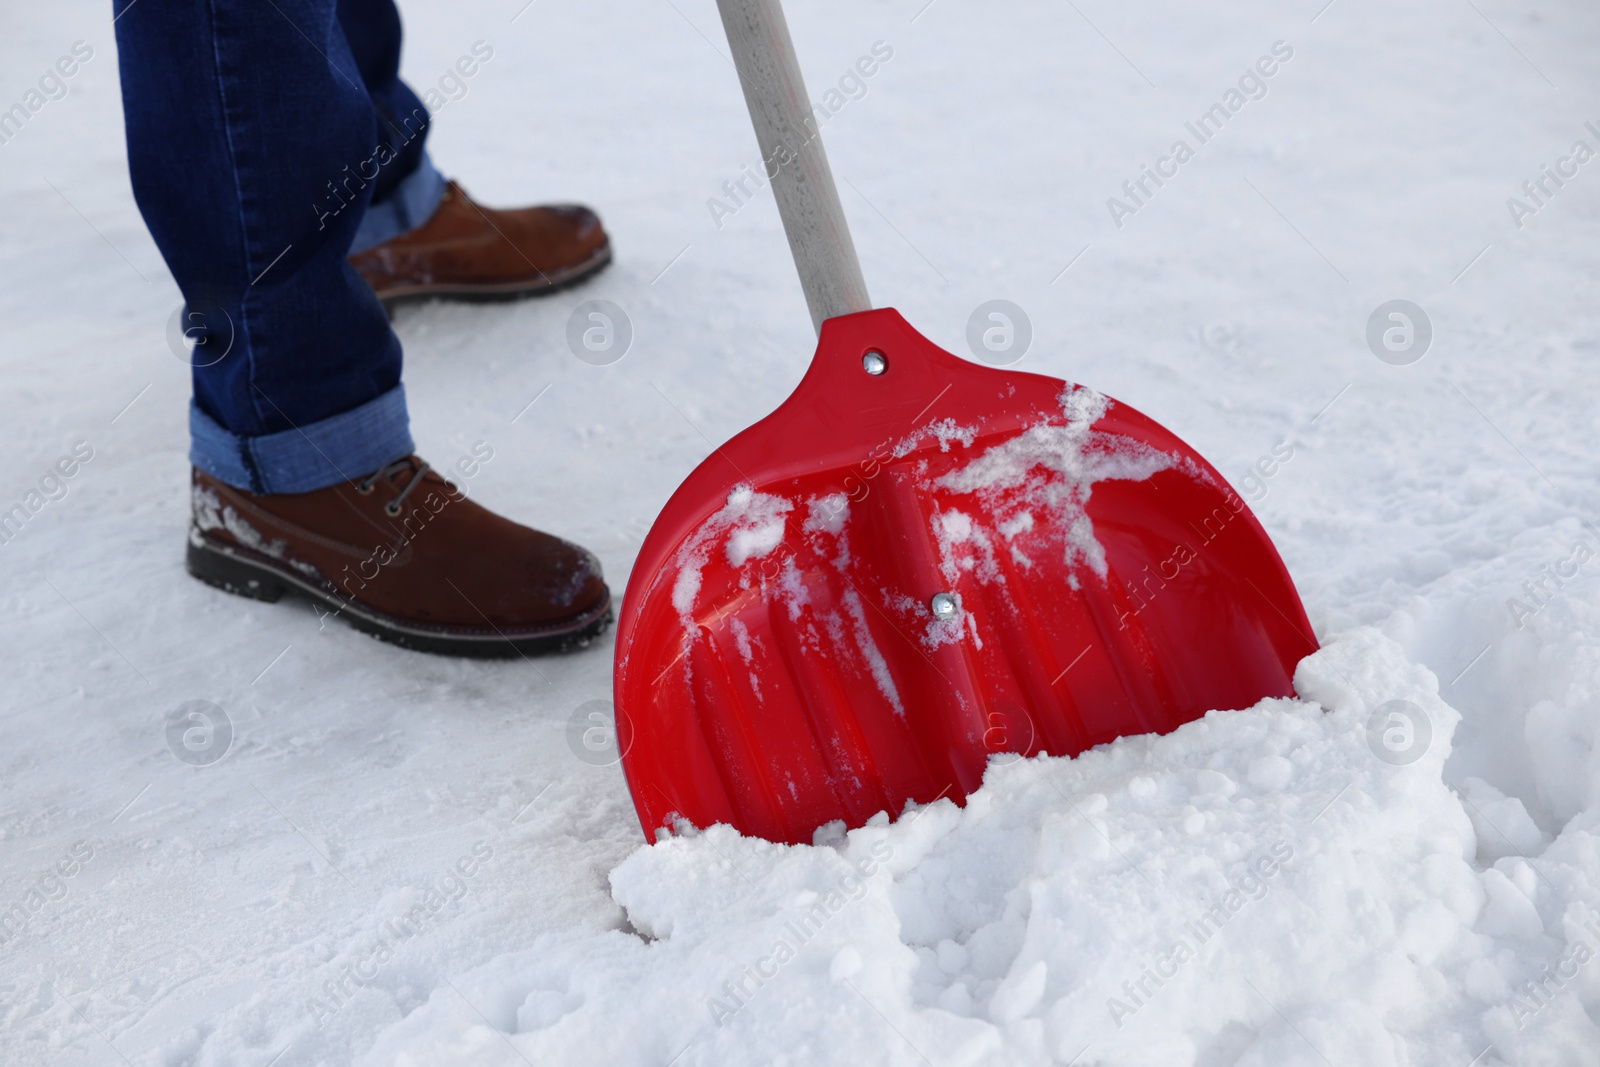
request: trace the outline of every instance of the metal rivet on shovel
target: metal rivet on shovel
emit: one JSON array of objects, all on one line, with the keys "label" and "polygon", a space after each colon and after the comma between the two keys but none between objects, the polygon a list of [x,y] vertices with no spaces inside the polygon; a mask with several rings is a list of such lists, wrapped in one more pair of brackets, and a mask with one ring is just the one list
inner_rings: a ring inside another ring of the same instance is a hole
[{"label": "metal rivet on shovel", "polygon": [[862,359],[862,367],[869,375],[878,376],[884,374],[887,368],[887,361],[882,352],[874,349],[866,352]]},{"label": "metal rivet on shovel", "polygon": [[945,620],[953,618],[959,613],[959,602],[953,594],[946,592],[941,592],[931,597],[930,608],[936,619]]}]

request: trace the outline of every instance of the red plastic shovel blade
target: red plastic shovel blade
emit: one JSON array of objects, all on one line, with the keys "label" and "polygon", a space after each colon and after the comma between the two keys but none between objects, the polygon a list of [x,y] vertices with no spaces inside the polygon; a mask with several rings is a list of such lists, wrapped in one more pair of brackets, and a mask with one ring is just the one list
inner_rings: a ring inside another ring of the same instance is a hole
[{"label": "red plastic shovel blade", "polygon": [[[815,829],[835,819],[856,827],[876,813],[948,796],[963,802],[996,752],[1071,755],[1126,734],[1168,731],[1207,712],[1291,694],[1293,666],[1317,647],[1289,575],[1257,520],[1216,471],[1174,435],[1128,406],[1059,380],[979,366],[940,350],[887,308],[828,320],[807,376],[778,410],[716,450],[674,494],[645,541],[626,592],[618,631],[615,677],[618,738],[628,783],[647,838],[681,819],[701,828],[719,822],[774,841],[810,843]],[[881,353],[887,368],[876,376],[863,369],[868,352]]]}]

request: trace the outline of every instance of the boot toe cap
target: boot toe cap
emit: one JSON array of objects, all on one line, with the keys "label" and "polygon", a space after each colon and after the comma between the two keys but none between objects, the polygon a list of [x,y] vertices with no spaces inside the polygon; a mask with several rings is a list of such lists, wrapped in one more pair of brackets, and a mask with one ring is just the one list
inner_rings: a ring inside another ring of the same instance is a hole
[{"label": "boot toe cap", "polygon": [[609,590],[604,580],[602,567],[596,555],[581,547],[555,538],[557,545],[556,549],[548,553],[543,568],[545,572],[541,597],[559,610],[565,610],[574,615],[587,614],[609,598]]}]

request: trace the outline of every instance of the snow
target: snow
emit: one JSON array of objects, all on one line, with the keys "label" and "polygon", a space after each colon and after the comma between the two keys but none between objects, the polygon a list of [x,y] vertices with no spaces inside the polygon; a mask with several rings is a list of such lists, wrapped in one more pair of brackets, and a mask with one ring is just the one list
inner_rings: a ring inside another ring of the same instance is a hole
[{"label": "snow", "polygon": [[852,640],[861,649],[877,687],[897,714],[904,715],[904,705],[886,661],[868,627],[865,610],[858,592],[854,589],[845,590],[841,600],[852,622]]},{"label": "snow", "polygon": [[770,494],[757,492],[747,485],[740,485],[731,490],[724,506],[707,519],[687,538],[674,556],[673,565],[677,568],[672,597],[674,607],[692,633],[692,617],[703,580],[702,573],[711,551],[719,546],[731,567],[742,567],[748,560],[764,558],[782,543],[788,513],[793,510],[793,502]]},{"label": "snow", "polygon": [[836,493],[811,498],[807,503],[807,517],[802,529],[807,533],[820,532],[837,536],[844,528],[849,516],[849,502],[846,494]]},{"label": "snow", "polygon": [[[934,420],[909,430],[889,451],[904,460],[924,442],[936,442],[943,453],[959,445],[958,467],[935,477],[927,473],[925,460],[910,465],[920,485],[970,497],[981,519],[953,507],[927,517],[946,587],[955,589],[966,572],[983,582],[1005,584],[989,528],[1008,541],[1033,526],[1032,508],[1041,512],[1064,545],[1067,564],[1086,564],[1103,582],[1106,574],[1106,556],[1086,509],[1094,483],[1109,479],[1142,480],[1173,465],[1174,458],[1147,445],[1092,428],[1108,412],[1108,398],[1086,387],[1067,387],[1060,396],[1060,413],[1047,416],[1008,438],[972,454],[977,431],[957,427],[952,419]],[[784,542],[789,516],[796,502],[741,483],[731,490],[724,506],[707,517],[686,537],[666,567],[674,605],[689,639],[699,631],[697,622],[725,591],[714,589],[712,605],[703,605],[704,567],[718,550],[735,571],[776,551]],[[830,560],[852,588],[849,496],[835,493],[807,498],[801,533],[818,553],[832,553]],[[889,590],[884,599],[894,605],[910,605],[909,613],[898,608],[908,629],[923,628],[922,644],[930,651],[970,636],[976,650],[984,647],[974,616],[959,613],[941,616],[918,605],[901,590]],[[790,549],[776,561],[738,573],[740,589],[760,587],[796,620],[811,594]],[[859,598],[852,590],[842,601],[852,623],[852,640],[879,689],[897,712],[905,712],[884,658],[867,628]],[[845,648],[844,620],[837,607],[829,607],[819,617],[837,649]],[[1033,563],[1016,545],[1011,554],[1025,568]],[[1188,459],[1191,477],[1213,478]],[[820,652],[821,646],[812,629],[811,644]],[[747,640],[734,636],[742,654]],[[1078,589],[1076,572],[1068,580]]]},{"label": "snow", "polygon": [[[1020,501],[1049,515],[1049,524],[1064,532],[1068,565],[1082,560],[1103,580],[1106,574],[1105,552],[1085,511],[1094,483],[1107,479],[1142,480],[1173,465],[1174,458],[1143,444],[1116,438],[1091,428],[1107,412],[1107,398],[1090,388],[1080,387],[1062,392],[1062,421],[1040,423],[989,449],[962,467],[938,479],[935,484],[955,492],[986,498],[991,512],[998,503],[1014,506]],[[936,532],[947,577],[954,582],[950,560],[953,546],[972,536],[971,520],[958,511],[943,516]],[[1032,526],[1032,513],[1024,511],[998,528],[1007,539]],[[996,573],[989,544],[979,542],[990,558],[987,569]],[[1004,490],[1020,490],[1020,494],[1007,494]]]},{"label": "snow", "polygon": [[[1298,698],[1218,711],[1167,736],[1126,738],[1073,759],[997,760],[964,809],[946,800],[802,847],[780,847],[717,828],[644,846],[607,736],[611,640],[570,658],[484,663],[415,655],[373,641],[301,604],[243,602],[185,578],[187,370],[166,344],[177,296],[128,191],[109,16],[103,5],[76,0],[11,10],[0,46],[0,109],[82,39],[94,55],[0,152],[5,201],[0,504],[29,516],[0,549],[0,1062],[102,1065],[786,1064],[1369,1065],[1592,1065],[1600,1061],[1600,493],[1594,479],[1600,185],[1589,166],[1533,200],[1522,188],[1595,133],[1600,18],[1589,5],[1340,0],[1332,6],[900,2],[790,4],[789,19],[815,95],[884,41],[894,54],[824,129],[874,299],[961,354],[971,309],[1003,295],[1031,318],[1033,346],[1011,369],[1066,378],[1133,405],[1195,445],[1251,503],[1293,572],[1324,649],[1299,667]],[[619,261],[584,290],[506,306],[423,305],[397,316],[420,451],[443,468],[484,440],[496,455],[471,482],[481,503],[594,547],[619,593],[648,526],[677,483],[720,442],[776,406],[802,374],[814,342],[768,191],[715,221],[705,203],[757,156],[712,3],[407,4],[409,78],[429,86],[479,39],[496,55],[437,118],[434,157],[486,203],[585,199],[601,208]],[[1280,40],[1293,50],[1267,87],[1117,226],[1105,203]],[[573,358],[563,337],[574,306],[610,298],[633,320],[633,348],[608,367]],[[1409,366],[1378,359],[1365,340],[1373,309],[1403,297],[1426,309],[1433,346]],[[227,717],[222,756],[168,747],[168,715],[202,700]],[[752,496],[734,523],[749,567],[782,555]],[[808,500],[794,500],[806,537],[843,535]],[[941,448],[967,447],[971,428],[936,427]]]},{"label": "snow", "polygon": [[[1401,1063],[1408,1050],[1433,1050],[1440,1063],[1471,1060],[1470,1019],[1492,1027],[1515,992],[1568,944],[1600,947],[1600,911],[1574,909],[1571,931],[1545,931],[1537,901],[1552,909],[1587,880],[1575,871],[1538,872],[1522,859],[1478,869],[1479,832],[1440,774],[1451,753],[1446,741],[1403,767],[1373,759],[1366,725],[1373,709],[1396,694],[1419,705],[1447,735],[1460,716],[1439,698],[1435,678],[1378,629],[1357,628],[1302,664],[1296,687],[1321,703],[1271,699],[1250,710],[1214,713],[1166,737],[1131,738],[1070,760],[1043,758],[996,766],[964,810],[942,800],[889,825],[884,820],[812,848],[782,848],[717,828],[636,851],[609,876],[622,930],[550,935],[529,946],[519,963],[498,959],[461,977],[466,998],[511,1003],[555,974],[575,1003],[559,1018],[517,1033],[518,1049],[532,1062],[660,1063],[687,1049],[686,1062],[736,1062],[752,1044],[818,1062],[945,1062],[1068,1063],[1089,1048],[1088,1063],[1187,1063],[1225,1049],[1231,1063],[1311,1062],[1313,1054],[1288,1040],[1299,1030],[1332,1063]],[[443,991],[382,1039],[366,1063],[445,1060],[476,1023],[457,998]],[[651,1002],[650,1020],[617,1027],[614,1000]],[[1464,992],[1472,975],[1495,986],[1488,1012]],[[1555,1029],[1600,1037],[1573,1007]]]}]

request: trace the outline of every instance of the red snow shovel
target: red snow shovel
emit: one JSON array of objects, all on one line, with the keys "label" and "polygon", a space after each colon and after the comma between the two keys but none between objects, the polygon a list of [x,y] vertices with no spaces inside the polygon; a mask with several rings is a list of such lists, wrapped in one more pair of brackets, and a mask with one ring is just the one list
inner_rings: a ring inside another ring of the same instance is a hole
[{"label": "red snow shovel", "polygon": [[616,725],[625,773],[647,839],[684,821],[701,828],[720,822],[776,842],[807,843],[825,822],[857,827],[875,814],[947,796],[962,803],[995,753],[1072,755],[1123,735],[1168,731],[1213,709],[1248,707],[1264,697],[1290,695],[1294,664],[1318,647],[1289,575],[1259,523],[1215,469],[1174,435],[1138,412],[1081,385],[969,363],[934,346],[892,309],[872,310],[778,0],[718,0],[742,85],[820,341],[808,373],[778,410],[715,450],[675,492],[647,536],[628,583],[618,629],[615,666]]}]

